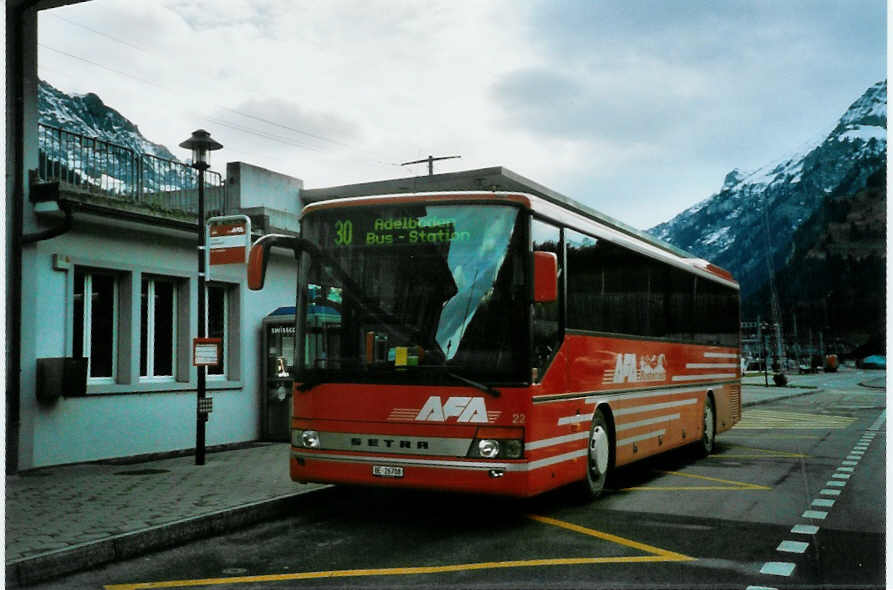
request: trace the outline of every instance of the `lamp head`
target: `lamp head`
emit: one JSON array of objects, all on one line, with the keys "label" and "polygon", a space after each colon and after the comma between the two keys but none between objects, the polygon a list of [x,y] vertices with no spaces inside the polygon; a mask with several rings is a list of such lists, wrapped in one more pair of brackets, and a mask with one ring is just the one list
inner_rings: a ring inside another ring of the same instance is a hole
[{"label": "lamp head", "polygon": [[191,137],[179,144],[179,147],[192,150],[192,167],[201,170],[207,170],[210,166],[210,151],[219,150],[224,146],[210,137],[210,133],[202,129],[198,129],[192,133]]}]

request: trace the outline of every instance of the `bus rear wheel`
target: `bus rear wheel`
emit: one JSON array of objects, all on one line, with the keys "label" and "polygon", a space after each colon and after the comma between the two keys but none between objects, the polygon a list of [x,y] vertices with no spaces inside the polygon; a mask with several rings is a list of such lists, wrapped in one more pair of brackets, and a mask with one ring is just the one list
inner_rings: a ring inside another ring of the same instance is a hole
[{"label": "bus rear wheel", "polygon": [[581,494],[584,499],[591,500],[598,498],[605,490],[613,463],[613,440],[609,422],[602,410],[597,410],[593,418],[588,439],[587,450],[587,465],[585,478],[579,484]]},{"label": "bus rear wheel", "polygon": [[715,409],[713,399],[708,394],[705,398],[703,409],[703,434],[700,441],[696,443],[697,455],[702,458],[711,454],[714,451],[716,430],[715,425]]}]

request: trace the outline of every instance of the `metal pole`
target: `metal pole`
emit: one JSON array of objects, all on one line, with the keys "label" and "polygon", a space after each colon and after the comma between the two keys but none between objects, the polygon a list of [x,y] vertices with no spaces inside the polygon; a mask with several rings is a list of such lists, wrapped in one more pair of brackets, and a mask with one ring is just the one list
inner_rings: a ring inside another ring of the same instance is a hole
[{"label": "metal pole", "polygon": [[[198,317],[198,337],[203,339],[206,335],[206,312],[205,255],[204,251],[205,243],[205,225],[204,220],[205,216],[204,199],[204,169],[198,168],[198,293],[197,297]],[[201,412],[202,401],[206,395],[206,366],[200,365],[197,369],[196,439],[196,446],[195,465],[205,465],[205,427],[206,415]]]}]

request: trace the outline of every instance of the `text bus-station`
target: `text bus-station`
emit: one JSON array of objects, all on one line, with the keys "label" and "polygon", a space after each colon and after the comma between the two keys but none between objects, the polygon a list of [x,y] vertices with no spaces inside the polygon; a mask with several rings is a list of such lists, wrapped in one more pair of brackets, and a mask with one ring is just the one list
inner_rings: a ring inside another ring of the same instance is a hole
[{"label": "text bus-station", "polygon": [[255,242],[249,264],[249,287],[261,289],[271,246],[294,249],[298,278],[290,473],[294,481],[387,485],[530,496],[573,482],[588,497],[600,495],[611,469],[688,443],[709,454],[717,433],[731,428],[740,418],[739,306],[738,286],[729,273],[660,242],[569,206],[524,193],[452,192],[334,199],[307,205],[302,214],[302,237],[267,235]]}]

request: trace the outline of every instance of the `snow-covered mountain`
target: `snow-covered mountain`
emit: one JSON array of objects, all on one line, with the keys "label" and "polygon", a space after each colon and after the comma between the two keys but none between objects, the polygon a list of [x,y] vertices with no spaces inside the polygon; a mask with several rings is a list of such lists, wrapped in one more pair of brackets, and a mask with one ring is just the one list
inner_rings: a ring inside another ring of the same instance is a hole
[{"label": "snow-covered mountain", "polygon": [[745,297],[759,289],[768,279],[767,251],[774,271],[780,269],[790,256],[793,233],[820,207],[826,196],[832,194],[854,194],[864,187],[867,178],[886,166],[886,102],[887,84],[885,79],[872,86],[852,104],[825,138],[798,153],[749,172],[737,169],[728,173],[719,192],[689,208],[670,220],[648,230],[651,234],[730,270],[740,282]]},{"label": "snow-covered mountain", "polygon": [[142,135],[137,126],[114,109],[108,106],[94,93],[82,95],[69,95],[60,91],[45,81],[40,80],[38,90],[39,123],[43,124],[129,148],[139,154],[147,154],[170,160],[178,160],[165,146],[151,142]]},{"label": "snow-covered mountain", "polygon": [[[194,173],[166,147],[146,139],[135,124],[114,109],[106,105],[96,94],[70,95],[60,91],[44,81],[39,82],[38,93],[39,123],[50,128],[41,128],[39,154],[41,171],[55,178],[62,178],[68,183],[132,198],[138,189],[143,195],[191,186],[194,182]],[[58,132],[54,129],[81,135],[84,139]],[[107,143],[93,142],[93,138]]]}]

